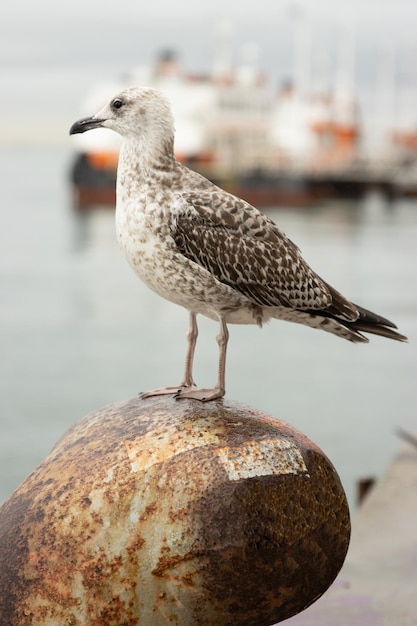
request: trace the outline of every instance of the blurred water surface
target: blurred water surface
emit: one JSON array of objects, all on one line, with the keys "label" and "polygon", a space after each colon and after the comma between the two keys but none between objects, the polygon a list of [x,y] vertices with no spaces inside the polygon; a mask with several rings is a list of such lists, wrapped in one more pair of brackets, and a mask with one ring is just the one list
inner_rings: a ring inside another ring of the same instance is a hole
[{"label": "blurred water surface", "polygon": [[[67,176],[71,154],[61,146],[31,147],[1,148],[0,265],[1,406],[0,413],[0,503],[46,455],[55,442],[77,419],[106,404],[126,399],[149,387],[178,383],[182,377],[187,312],[155,296],[134,276],[118,249],[114,232],[114,216],[112,210],[98,210],[82,216],[72,211]],[[401,443],[395,435],[396,427],[415,431],[417,390],[417,201],[400,199],[390,203],[374,194],[359,202],[328,202],[315,208],[270,210],[270,215],[302,249],[305,257],[318,273],[353,300],[394,320],[411,341],[408,345],[376,338],[368,345],[353,345],[326,333],[276,321],[259,328],[231,326],[227,374],[227,397],[256,407],[298,427],[323,448],[336,466],[352,503],[357,478],[382,474]],[[201,318],[194,376],[200,385],[211,385],[215,379],[217,363],[216,323]]]}]

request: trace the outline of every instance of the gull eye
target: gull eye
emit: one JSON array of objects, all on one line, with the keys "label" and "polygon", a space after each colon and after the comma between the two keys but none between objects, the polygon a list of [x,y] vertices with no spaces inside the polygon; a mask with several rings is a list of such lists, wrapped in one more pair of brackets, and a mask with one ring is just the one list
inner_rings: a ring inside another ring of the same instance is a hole
[{"label": "gull eye", "polygon": [[112,101],[111,106],[112,108],[116,110],[121,108],[122,107],[124,103],[123,102],[120,98],[116,98]]}]

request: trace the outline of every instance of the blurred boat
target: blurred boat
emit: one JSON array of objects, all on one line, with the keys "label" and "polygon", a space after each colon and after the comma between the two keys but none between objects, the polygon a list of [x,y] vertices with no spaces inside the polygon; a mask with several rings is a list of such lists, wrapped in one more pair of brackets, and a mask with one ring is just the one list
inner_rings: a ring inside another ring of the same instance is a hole
[{"label": "blurred boat", "polygon": [[[229,191],[260,207],[277,206],[304,206],[327,197],[359,197],[372,184],[384,185],[384,177],[368,171],[366,164],[361,160],[359,150],[361,134],[358,108],[352,97],[342,93],[306,95],[299,93],[290,82],[274,92],[257,66],[257,51],[249,45],[239,68],[235,69],[220,59],[209,77],[186,73],[171,52],[162,53],[154,68],[137,68],[125,79],[119,83],[97,86],[81,111],[86,115],[98,109],[116,93],[128,84],[143,84],[161,89],[171,101],[176,127],[175,152],[179,160]],[[79,209],[100,205],[115,207],[115,181],[120,138],[106,128],[76,136],[77,150],[71,169],[74,206]]]}]

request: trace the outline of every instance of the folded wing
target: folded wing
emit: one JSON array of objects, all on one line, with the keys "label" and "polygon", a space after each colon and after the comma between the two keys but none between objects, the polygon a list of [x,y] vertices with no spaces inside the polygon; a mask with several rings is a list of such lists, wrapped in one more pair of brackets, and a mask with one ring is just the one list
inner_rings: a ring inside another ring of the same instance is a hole
[{"label": "folded wing", "polygon": [[178,248],[186,257],[202,266],[220,281],[232,287],[258,305],[275,307],[280,306],[318,313],[323,311],[350,321],[356,320],[359,314],[357,308],[320,278],[303,259],[298,248],[270,219],[242,200],[220,190],[218,194],[208,193],[186,193],[182,195],[183,211],[177,214],[175,231],[173,235]]}]

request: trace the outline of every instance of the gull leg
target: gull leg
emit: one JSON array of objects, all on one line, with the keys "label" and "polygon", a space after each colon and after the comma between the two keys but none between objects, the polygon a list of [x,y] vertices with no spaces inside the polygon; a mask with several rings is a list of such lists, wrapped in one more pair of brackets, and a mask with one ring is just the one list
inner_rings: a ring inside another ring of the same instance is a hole
[{"label": "gull leg", "polygon": [[218,379],[215,387],[210,389],[193,389],[189,387],[180,389],[176,395],[177,399],[189,398],[199,400],[204,402],[222,398],[225,394],[225,380],[226,354],[229,335],[226,322],[223,318],[220,318],[220,331],[216,338],[219,346],[219,354]]},{"label": "gull leg", "polygon": [[189,317],[189,327],[186,335],[187,339],[187,350],[186,355],[184,376],[183,381],[180,386],[183,387],[191,387],[196,386],[192,375],[194,356],[195,350],[198,334],[198,328],[196,320],[196,315],[194,312],[190,312]]},{"label": "gull leg", "polygon": [[196,315],[194,312],[190,312],[189,317],[189,327],[186,335],[187,339],[187,349],[186,353],[184,377],[182,382],[176,386],[158,388],[150,391],[141,393],[140,395],[142,399],[155,396],[172,394],[176,395],[184,390],[195,386],[192,374],[194,356],[198,333],[198,328],[196,320]]},{"label": "gull leg", "polygon": [[229,332],[225,320],[221,317],[220,324],[220,332],[217,337],[217,341],[219,346],[219,358],[218,377],[218,381],[216,387],[223,391],[223,396],[225,393],[225,382],[226,360],[227,347],[229,338]]}]

